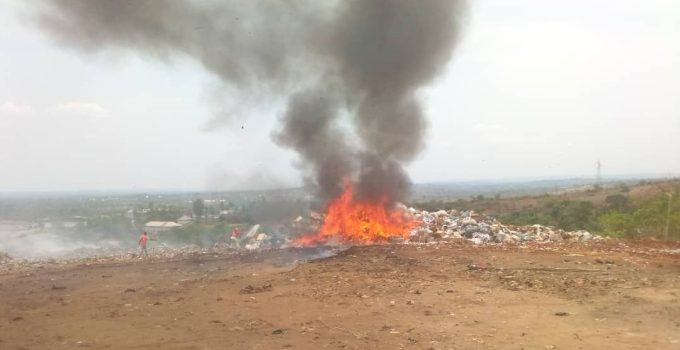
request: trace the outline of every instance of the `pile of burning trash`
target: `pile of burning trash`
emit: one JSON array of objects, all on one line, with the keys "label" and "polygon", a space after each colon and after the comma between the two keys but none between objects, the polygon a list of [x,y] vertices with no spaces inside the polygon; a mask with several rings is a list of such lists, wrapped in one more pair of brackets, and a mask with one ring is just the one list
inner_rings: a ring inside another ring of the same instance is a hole
[{"label": "pile of burning trash", "polygon": [[568,231],[540,225],[519,226],[502,224],[495,218],[472,211],[442,210],[431,212],[398,205],[385,215],[374,215],[373,211],[361,210],[345,210],[335,215],[310,214],[309,233],[302,235],[291,243],[297,246],[328,245],[344,245],[392,243],[428,243],[452,241],[469,241],[475,244],[507,244],[533,242],[542,243],[568,241],[586,241],[603,239],[602,237],[583,230]]},{"label": "pile of burning trash", "polygon": [[493,243],[553,242],[559,242],[564,240],[581,241],[598,240],[602,237],[583,230],[573,231],[568,231],[540,225],[530,225],[524,226],[504,225],[492,217],[480,214],[473,211],[443,210],[434,212],[420,211],[413,208],[407,208],[408,212],[422,224],[411,231],[409,239],[412,242],[430,242],[466,239],[476,244]]},{"label": "pile of burning trash", "polygon": [[374,244],[379,243],[429,243],[441,241],[466,239],[476,244],[495,243],[552,242],[566,240],[586,241],[601,238],[586,231],[569,232],[539,225],[521,226],[503,225],[494,218],[476,213],[472,211],[442,210],[431,212],[409,208],[400,203],[391,206],[386,200],[368,200],[354,195],[352,185],[347,183],[342,194],[328,203],[325,214],[310,215],[315,224],[308,226],[309,230],[296,238],[292,244],[297,246]]},{"label": "pile of burning trash", "polygon": [[[347,214],[332,216],[311,212],[308,218],[299,217],[287,225],[266,228],[260,225],[254,225],[244,234],[239,237],[232,237],[231,242],[219,243],[209,247],[202,247],[191,245],[176,247],[160,244],[150,248],[148,259],[172,259],[207,254],[239,254],[237,252],[258,251],[292,247],[327,246],[343,246],[361,244],[404,243],[431,243],[451,241],[468,241],[478,245],[485,244],[519,244],[532,242],[541,243],[568,241],[587,241],[604,239],[599,236],[582,230],[576,231],[568,231],[540,225],[515,226],[502,224],[495,218],[471,211],[445,210],[432,212],[399,206],[395,209],[399,214],[391,213],[387,215],[368,215],[366,210],[351,211]],[[0,252],[0,273],[25,269],[73,264],[89,264],[130,261],[142,258],[139,250],[131,249],[94,248],[90,249],[80,248],[58,258],[32,259],[22,259]],[[380,221],[397,220],[396,225],[393,221],[383,225]]]}]

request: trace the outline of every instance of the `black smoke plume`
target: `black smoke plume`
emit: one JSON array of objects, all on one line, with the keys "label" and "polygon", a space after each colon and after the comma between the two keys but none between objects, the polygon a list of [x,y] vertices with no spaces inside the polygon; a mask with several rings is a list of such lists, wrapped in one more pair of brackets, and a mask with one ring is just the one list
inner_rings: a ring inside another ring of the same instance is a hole
[{"label": "black smoke plume", "polygon": [[206,1],[154,0],[36,0],[36,23],[61,44],[86,52],[127,51],[164,60],[185,57],[196,60],[221,80],[225,88],[244,94],[285,97],[288,101],[286,112],[280,118],[282,126],[271,135],[279,145],[293,149],[299,154],[306,175],[317,186],[322,197],[328,199],[338,195],[344,179],[350,179],[363,199],[385,201],[386,205],[404,198],[411,184],[403,166],[414,159],[424,145],[424,133],[427,124],[417,94],[418,89],[432,80],[449,61],[458,35],[463,7],[462,0],[356,0],[334,1],[304,0],[278,1],[274,0]]}]

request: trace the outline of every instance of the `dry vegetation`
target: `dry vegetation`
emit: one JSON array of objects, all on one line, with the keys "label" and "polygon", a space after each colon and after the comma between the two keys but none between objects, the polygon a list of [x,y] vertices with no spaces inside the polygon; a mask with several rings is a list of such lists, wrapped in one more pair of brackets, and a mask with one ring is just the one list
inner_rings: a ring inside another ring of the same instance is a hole
[{"label": "dry vegetation", "polygon": [[[436,201],[413,203],[414,206],[421,207],[432,210],[454,208],[458,209],[473,210],[497,217],[504,223],[521,225],[534,224],[549,225],[568,230],[584,229],[603,234],[633,238],[660,238],[664,236],[667,218],[669,222],[669,236],[673,239],[680,239],[680,180],[659,180],[657,181],[641,181],[635,184],[609,184],[601,188],[585,187],[575,188],[537,195],[503,198],[499,196],[492,198],[477,196],[470,199],[451,202]],[[672,195],[670,216],[668,214],[668,195]]]}]

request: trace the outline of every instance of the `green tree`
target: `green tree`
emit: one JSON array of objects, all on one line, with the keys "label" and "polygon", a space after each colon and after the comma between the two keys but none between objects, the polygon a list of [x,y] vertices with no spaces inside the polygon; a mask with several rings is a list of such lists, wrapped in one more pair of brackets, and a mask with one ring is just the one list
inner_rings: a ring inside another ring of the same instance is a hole
[{"label": "green tree", "polygon": [[632,215],[618,212],[609,212],[598,217],[598,223],[603,233],[611,236],[620,237],[628,237],[635,234],[635,224]]},{"label": "green tree", "polygon": [[633,216],[636,229],[642,234],[659,237],[663,235],[667,219],[669,219],[669,237],[677,239],[680,238],[680,189],[676,189],[671,198],[670,207],[670,216],[668,212],[669,206],[669,200],[668,195],[662,193],[651,199],[640,203],[638,209],[634,212]]},{"label": "green tree", "polygon": [[205,205],[203,200],[199,198],[200,199],[195,199],[192,204],[193,206],[193,211],[194,217],[198,218],[202,218],[204,216],[205,212]]},{"label": "green tree", "polygon": [[628,209],[629,200],[627,195],[620,194],[613,194],[606,197],[605,201],[607,205],[608,209],[618,211],[624,211]]},{"label": "green tree", "polygon": [[594,217],[594,208],[592,202],[586,201],[562,201],[558,202],[553,202],[548,204],[546,209],[551,223],[559,228],[566,230],[593,229],[594,225],[593,221]]},{"label": "green tree", "polygon": [[166,207],[164,208],[159,208],[156,210],[149,212],[146,216],[146,221],[174,221],[182,215],[182,212],[180,208],[170,207]]}]

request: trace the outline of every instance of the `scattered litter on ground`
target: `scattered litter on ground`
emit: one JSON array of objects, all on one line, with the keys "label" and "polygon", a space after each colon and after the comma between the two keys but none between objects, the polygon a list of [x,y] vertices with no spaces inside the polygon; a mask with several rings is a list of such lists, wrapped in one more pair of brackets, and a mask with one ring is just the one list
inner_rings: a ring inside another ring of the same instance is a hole
[{"label": "scattered litter on ground", "polygon": [[272,290],[273,288],[271,284],[265,284],[265,285],[254,287],[256,286],[249,285],[239,291],[240,294],[253,294],[267,292]]}]

